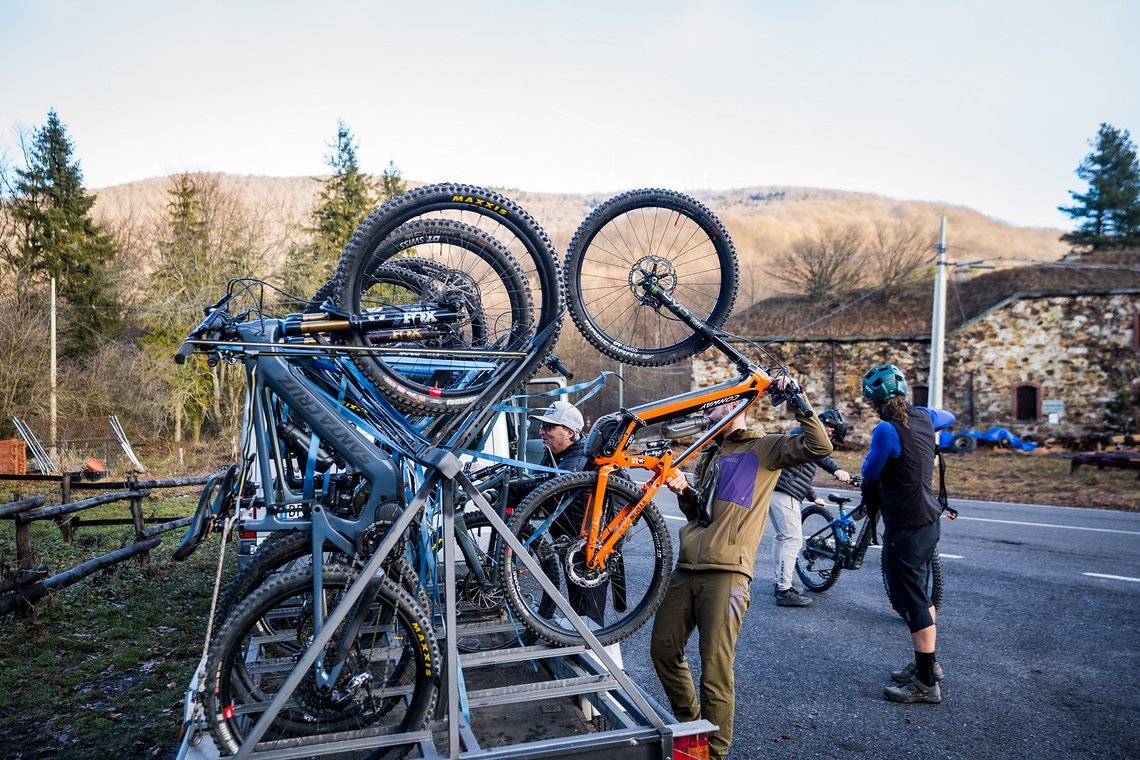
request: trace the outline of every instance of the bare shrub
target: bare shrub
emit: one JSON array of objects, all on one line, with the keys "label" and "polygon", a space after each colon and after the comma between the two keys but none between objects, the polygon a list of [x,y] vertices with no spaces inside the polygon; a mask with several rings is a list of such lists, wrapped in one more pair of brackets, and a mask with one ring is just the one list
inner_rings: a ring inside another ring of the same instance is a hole
[{"label": "bare shrub", "polygon": [[792,242],[789,254],[784,260],[771,268],[770,276],[786,285],[794,292],[803,294],[814,299],[833,297],[858,287],[863,279],[862,258],[866,239],[863,227],[858,223],[850,223],[840,226],[825,226],[814,234],[806,235]]},{"label": "bare shrub", "polygon": [[902,284],[916,276],[922,264],[931,254],[936,239],[915,219],[905,219],[894,223],[881,219],[875,223],[870,252],[870,268],[874,275],[875,284],[882,288],[882,298],[888,299],[897,293]]}]

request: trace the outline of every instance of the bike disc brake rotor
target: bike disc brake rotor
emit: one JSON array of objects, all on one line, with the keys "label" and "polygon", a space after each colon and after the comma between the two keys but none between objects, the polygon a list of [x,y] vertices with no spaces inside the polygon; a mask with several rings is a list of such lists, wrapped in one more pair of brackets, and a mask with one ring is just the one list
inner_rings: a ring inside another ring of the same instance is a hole
[{"label": "bike disc brake rotor", "polygon": [[642,287],[642,282],[647,282],[656,286],[671,296],[677,285],[676,273],[672,264],[668,259],[654,255],[649,255],[641,258],[631,267],[628,277],[628,283],[631,291],[638,300],[651,305],[655,304],[655,300]]},{"label": "bike disc brake rotor", "polygon": [[585,588],[592,588],[603,584],[609,577],[611,573],[611,567],[618,557],[616,553],[611,554],[606,563],[606,567],[600,569],[587,567],[585,549],[587,538],[580,537],[570,545],[569,549],[565,556],[565,564],[567,576],[575,585]]},{"label": "bike disc brake rotor", "polygon": [[476,611],[482,614],[496,613],[502,609],[505,602],[505,593],[500,586],[490,586],[482,582],[474,572],[469,572],[463,579],[460,586],[462,598],[471,604]]}]

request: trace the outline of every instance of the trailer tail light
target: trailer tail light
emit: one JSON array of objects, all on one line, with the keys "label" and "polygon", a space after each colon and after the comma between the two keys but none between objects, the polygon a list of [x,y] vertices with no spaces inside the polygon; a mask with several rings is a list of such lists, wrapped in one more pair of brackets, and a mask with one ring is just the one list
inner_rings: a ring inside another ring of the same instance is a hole
[{"label": "trailer tail light", "polygon": [[674,738],[673,760],[709,760],[709,749],[707,733],[702,732],[685,736],[678,736]]},{"label": "trailer tail light", "polygon": [[242,531],[239,537],[242,539],[257,539],[257,533],[253,531]]}]

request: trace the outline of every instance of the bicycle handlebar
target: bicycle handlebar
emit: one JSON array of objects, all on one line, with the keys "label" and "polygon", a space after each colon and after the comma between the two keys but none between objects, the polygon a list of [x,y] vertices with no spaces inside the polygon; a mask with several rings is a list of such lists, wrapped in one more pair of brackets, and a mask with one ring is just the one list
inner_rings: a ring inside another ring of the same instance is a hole
[{"label": "bicycle handlebar", "polygon": [[560,361],[558,356],[551,354],[546,360],[546,366],[553,371],[557,372],[570,381],[573,377],[573,373]]},{"label": "bicycle handlebar", "polygon": [[224,316],[228,316],[223,308],[233,297],[234,293],[227,293],[214,304],[204,309],[207,317],[188,335],[187,339],[183,342],[173,358],[176,364],[184,364],[186,360],[197,348],[196,344],[191,341],[206,334],[214,328],[215,323],[219,322]]},{"label": "bicycle handlebar", "polygon": [[785,401],[787,401],[794,406],[807,417],[813,416],[813,412],[803,397],[801,387],[790,377],[788,377],[788,383],[783,389],[779,389],[774,381],[767,389],[771,395],[773,406],[777,406]]}]

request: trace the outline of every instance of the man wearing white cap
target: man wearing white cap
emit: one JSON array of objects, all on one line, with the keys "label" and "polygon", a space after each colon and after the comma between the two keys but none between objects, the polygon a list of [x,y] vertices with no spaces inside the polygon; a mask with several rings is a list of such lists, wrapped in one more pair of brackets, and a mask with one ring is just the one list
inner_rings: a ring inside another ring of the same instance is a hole
[{"label": "man wearing white cap", "polygon": [[[576,407],[567,401],[559,400],[550,405],[543,413],[530,416],[540,423],[539,434],[544,444],[545,450],[540,465],[567,471],[583,471],[589,463],[581,433],[584,425],[583,415]],[[599,625],[603,625],[608,583],[592,588],[582,588],[566,580],[567,599],[578,614],[593,621]],[[509,505],[516,506],[541,483],[548,479],[550,475],[544,474],[538,477],[524,479],[511,484]],[[584,505],[572,505],[565,513],[566,519],[560,520],[549,528],[552,534],[559,535],[571,525],[580,525],[584,514]]]},{"label": "man wearing white cap", "polygon": [[530,416],[540,423],[539,434],[546,449],[542,464],[572,471],[580,471],[585,468],[586,458],[581,434],[584,423],[583,415],[575,406],[566,401],[559,400],[554,402],[543,414]]}]

